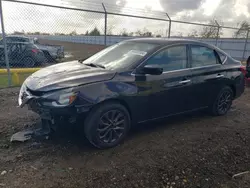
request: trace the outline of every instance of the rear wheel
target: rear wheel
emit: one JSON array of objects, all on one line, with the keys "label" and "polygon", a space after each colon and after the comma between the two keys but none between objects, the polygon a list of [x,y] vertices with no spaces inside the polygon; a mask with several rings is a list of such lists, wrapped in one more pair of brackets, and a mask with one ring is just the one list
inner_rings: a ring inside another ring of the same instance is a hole
[{"label": "rear wheel", "polygon": [[129,130],[130,126],[130,116],[126,108],[122,105],[118,103],[112,102],[108,102],[110,103],[105,103],[96,107],[90,112],[85,121],[84,129],[85,135],[91,144],[98,148],[104,149],[105,148],[110,148],[116,146],[122,142],[126,136]]},{"label": "rear wheel", "polygon": [[55,62],[55,58],[54,60],[51,55],[48,53],[50,52],[44,51],[44,54],[46,58],[48,64],[49,63],[54,63]]},{"label": "rear wheel", "polygon": [[217,116],[221,116],[226,114],[229,110],[231,107],[233,99],[233,92],[231,88],[227,86],[220,91],[216,99],[213,104],[212,109],[212,114]]},{"label": "rear wheel", "polygon": [[21,61],[21,63],[23,66],[24,67],[29,68],[30,67],[34,67],[35,63],[34,59],[30,57],[26,57],[22,59],[24,60]]}]

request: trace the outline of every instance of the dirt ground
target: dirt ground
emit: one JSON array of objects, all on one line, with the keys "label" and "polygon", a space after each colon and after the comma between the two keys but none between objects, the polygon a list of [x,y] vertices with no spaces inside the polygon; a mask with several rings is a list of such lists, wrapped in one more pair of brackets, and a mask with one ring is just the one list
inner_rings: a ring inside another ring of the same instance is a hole
[{"label": "dirt ground", "polygon": [[76,43],[59,41],[45,40],[46,39],[41,40],[40,38],[39,42],[42,44],[59,45],[60,45],[64,47],[64,49],[66,57],[61,61],[67,61],[72,60],[85,58],[89,57],[94,54],[105,48],[105,46],[103,45],[86,44],[82,43]]},{"label": "dirt ground", "polygon": [[34,114],[26,109],[17,108],[17,99],[19,88],[0,89],[0,186],[0,187],[17,188],[78,188],[90,187],[97,188],[101,187],[106,188],[128,188],[132,187],[169,188],[181,187],[200,188],[219,188],[250,188],[250,173],[232,179],[234,174],[250,170],[250,115],[250,90],[248,89],[242,97],[234,102],[232,109],[225,117],[212,117],[204,113],[200,113],[172,118],[164,121],[141,125],[134,129],[124,143],[115,148],[107,150],[98,150],[89,145],[80,132],[73,129],[58,132],[54,137],[45,141],[29,141],[25,143],[10,143],[9,140],[12,134],[19,130],[39,124],[39,118]]}]

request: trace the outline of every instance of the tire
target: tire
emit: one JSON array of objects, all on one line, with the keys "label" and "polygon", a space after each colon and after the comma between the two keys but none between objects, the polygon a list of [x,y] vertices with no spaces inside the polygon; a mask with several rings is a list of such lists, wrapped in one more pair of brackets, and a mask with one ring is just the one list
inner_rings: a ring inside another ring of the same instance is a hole
[{"label": "tire", "polygon": [[24,65],[22,66],[27,68],[34,67],[36,63],[33,58],[29,57],[27,57],[23,58],[23,60],[21,62],[21,64]]},{"label": "tire", "polygon": [[232,89],[228,86],[224,86],[226,87],[222,88],[218,95],[217,95],[216,99],[213,104],[211,110],[212,114],[216,116],[222,116],[226,114],[228,114],[227,113],[231,107],[233,99],[233,93]]},{"label": "tire", "polygon": [[50,52],[44,51],[44,54],[47,61],[45,62],[50,63],[54,63],[55,62],[55,58],[54,60],[51,55],[48,53]]},{"label": "tire", "polygon": [[130,116],[126,108],[122,105],[118,103],[114,102],[109,102],[107,103],[101,104],[93,108],[90,112],[86,118],[84,122],[84,132],[86,137],[91,144],[96,147],[100,149],[104,149],[114,147],[121,143],[127,135],[129,131],[131,122],[130,120]]}]

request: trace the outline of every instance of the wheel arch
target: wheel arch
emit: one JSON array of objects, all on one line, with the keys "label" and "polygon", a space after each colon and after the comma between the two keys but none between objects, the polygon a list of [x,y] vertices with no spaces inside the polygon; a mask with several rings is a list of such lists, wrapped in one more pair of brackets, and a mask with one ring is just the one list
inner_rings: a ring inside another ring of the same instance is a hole
[{"label": "wheel arch", "polygon": [[117,98],[109,98],[111,99],[107,99],[98,103],[94,105],[94,107],[97,106],[102,105],[106,103],[118,103],[124,106],[128,112],[130,116],[131,121],[133,119],[133,115],[131,109],[129,105],[125,100]]},{"label": "wheel arch", "polygon": [[235,99],[236,95],[236,89],[235,85],[232,84],[228,86],[232,89],[233,93],[233,96]]},{"label": "wheel arch", "polygon": [[[33,59],[32,60],[34,63],[33,67],[34,65],[35,67],[36,63],[37,63],[31,55],[24,55],[21,59],[20,57],[19,64],[23,64],[21,63],[27,58]],[[23,66],[25,67],[25,63]]]}]

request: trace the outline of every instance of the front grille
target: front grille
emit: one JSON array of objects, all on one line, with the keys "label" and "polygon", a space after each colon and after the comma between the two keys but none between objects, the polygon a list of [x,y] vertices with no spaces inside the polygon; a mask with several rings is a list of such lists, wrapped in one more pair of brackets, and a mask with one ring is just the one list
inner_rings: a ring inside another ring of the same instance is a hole
[{"label": "front grille", "polygon": [[34,99],[30,101],[28,107],[29,105],[29,109],[33,110],[35,112],[39,113],[39,109],[40,105],[37,101],[38,100]]}]

